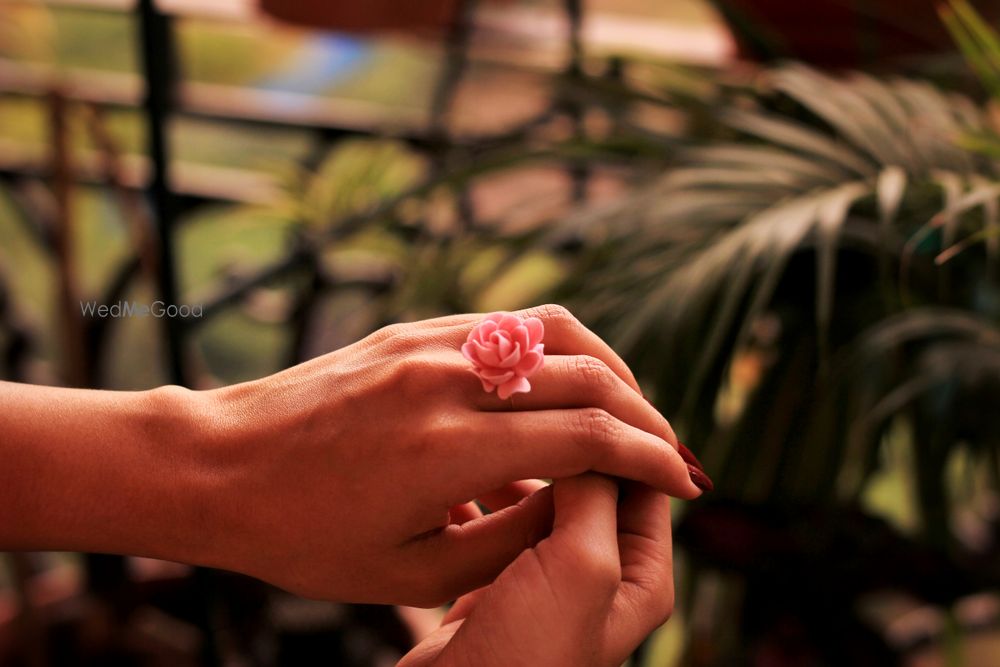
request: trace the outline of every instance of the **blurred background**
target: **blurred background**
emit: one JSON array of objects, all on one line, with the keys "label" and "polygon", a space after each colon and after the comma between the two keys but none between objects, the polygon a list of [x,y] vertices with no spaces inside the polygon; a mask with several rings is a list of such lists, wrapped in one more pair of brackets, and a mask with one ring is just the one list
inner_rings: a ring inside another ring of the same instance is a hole
[{"label": "blurred background", "polygon": [[[330,2],[319,0],[0,0],[0,378],[26,382],[137,390],[171,382],[204,389],[262,376],[349,343],[385,324],[451,313],[516,308],[553,300],[567,305],[616,348],[716,482],[716,492],[692,505],[676,503],[678,611],[632,657],[633,666],[1000,666],[1000,146],[1000,1],[854,0],[457,0]],[[441,611],[304,601],[245,577],[145,559],[79,554],[0,554],[0,665],[391,665],[436,623]],[[200,316],[157,319],[83,316],[79,303],[153,302],[199,306]]]}]

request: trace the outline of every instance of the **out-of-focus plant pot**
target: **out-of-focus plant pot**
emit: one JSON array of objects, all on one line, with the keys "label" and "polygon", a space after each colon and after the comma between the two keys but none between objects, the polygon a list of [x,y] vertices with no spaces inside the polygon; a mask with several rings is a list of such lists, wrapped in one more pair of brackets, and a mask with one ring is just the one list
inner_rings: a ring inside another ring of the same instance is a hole
[{"label": "out-of-focus plant pot", "polygon": [[[941,0],[713,0],[732,31],[742,57],[753,60],[768,60],[778,58],[794,58],[825,67],[854,67],[878,64],[903,57],[928,55],[954,50],[954,44],[935,9]],[[1000,19],[1000,0],[978,0],[975,5],[991,22]]]},{"label": "out-of-focus plant pot", "polygon": [[357,31],[364,32],[384,30],[439,30],[449,26],[460,6],[460,0],[261,0],[261,8],[267,14],[288,22],[308,27],[344,31]]}]

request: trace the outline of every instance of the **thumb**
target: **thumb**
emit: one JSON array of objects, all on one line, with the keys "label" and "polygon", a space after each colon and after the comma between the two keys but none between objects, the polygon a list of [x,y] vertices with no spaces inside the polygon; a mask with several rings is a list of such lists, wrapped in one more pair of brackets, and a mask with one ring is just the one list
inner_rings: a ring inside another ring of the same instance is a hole
[{"label": "thumb", "polygon": [[588,473],[558,480],[554,483],[554,507],[555,511],[552,540],[570,543],[575,547],[594,548],[609,544],[617,550],[617,509],[618,485],[610,478],[603,475]]},{"label": "thumb", "polygon": [[554,523],[551,536],[539,544],[536,550],[541,560],[551,562],[553,567],[547,569],[552,585],[556,588],[583,594],[585,589],[605,585],[609,594],[616,592],[621,580],[621,569],[617,535],[617,511],[618,485],[614,480],[603,475],[587,473],[568,478],[557,480],[554,485]]}]

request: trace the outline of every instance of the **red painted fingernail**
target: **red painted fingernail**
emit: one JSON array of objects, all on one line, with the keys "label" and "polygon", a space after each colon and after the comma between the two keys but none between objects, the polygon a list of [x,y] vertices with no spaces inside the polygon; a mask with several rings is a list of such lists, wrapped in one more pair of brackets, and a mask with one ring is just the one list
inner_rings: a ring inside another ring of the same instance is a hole
[{"label": "red painted fingernail", "polygon": [[684,461],[688,464],[704,472],[704,466],[697,458],[690,449],[686,447],[683,443],[678,442],[678,451]]},{"label": "red painted fingernail", "polygon": [[714,485],[711,479],[701,470],[689,464],[688,465],[689,476],[692,482],[703,491],[708,492],[714,490]]}]

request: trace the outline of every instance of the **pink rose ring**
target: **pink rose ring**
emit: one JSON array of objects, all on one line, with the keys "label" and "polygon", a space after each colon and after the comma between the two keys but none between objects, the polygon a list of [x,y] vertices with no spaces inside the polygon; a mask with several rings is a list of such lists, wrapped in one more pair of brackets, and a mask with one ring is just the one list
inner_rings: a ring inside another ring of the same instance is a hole
[{"label": "pink rose ring", "polygon": [[484,391],[492,392],[495,388],[500,399],[505,400],[515,393],[531,391],[531,387],[528,378],[542,367],[544,362],[544,347],[541,342],[544,335],[544,325],[540,319],[532,317],[523,320],[512,313],[497,312],[488,315],[473,327],[461,349],[462,355],[474,365],[473,372],[480,378]]}]

